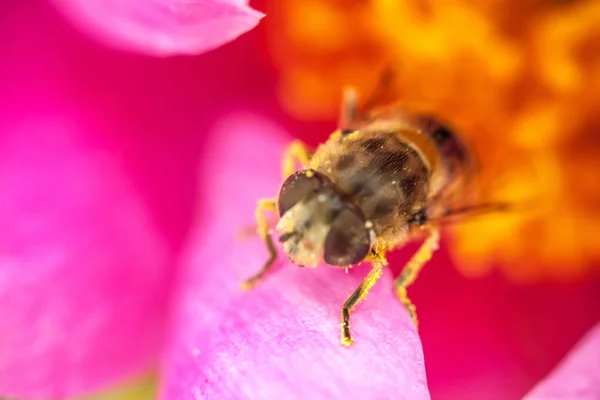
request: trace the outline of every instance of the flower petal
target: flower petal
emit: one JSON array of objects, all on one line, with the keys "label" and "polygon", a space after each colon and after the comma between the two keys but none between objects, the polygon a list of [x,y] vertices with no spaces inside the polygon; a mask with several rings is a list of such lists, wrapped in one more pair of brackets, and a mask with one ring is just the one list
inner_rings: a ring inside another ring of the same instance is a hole
[{"label": "flower petal", "polygon": [[421,344],[410,318],[394,297],[389,274],[384,274],[366,301],[357,307],[352,322],[356,344],[349,349],[339,344],[341,305],[359,284],[366,271],[366,266],[346,275],[343,270],[328,268],[302,269],[285,262],[260,285],[248,294],[240,292],[240,282],[258,269],[268,256],[264,245],[257,237],[244,242],[235,237],[236,231],[251,223],[257,198],[276,194],[279,182],[279,161],[286,138],[281,130],[255,118],[239,116],[222,125],[213,133],[219,142],[208,147],[209,151],[201,166],[205,179],[202,184],[205,195],[211,197],[202,209],[201,222],[192,236],[185,256],[174,320],[174,328],[163,368],[162,399],[239,398],[315,398],[429,399]]},{"label": "flower petal", "polygon": [[592,329],[585,336],[551,374],[539,383],[524,399],[528,400],[561,399],[577,400],[575,399],[596,399],[600,398],[600,322]]},{"label": "flower petal", "polygon": [[58,9],[64,13],[79,29],[111,46],[125,50],[160,56],[180,54],[198,54],[223,45],[255,27],[264,15],[249,7],[247,1],[237,0],[110,0],[52,0]]},{"label": "flower petal", "polygon": [[63,398],[84,393],[147,367],[155,362],[162,341],[166,299],[170,285],[166,246],[141,201],[127,180],[108,146],[75,111],[64,109],[56,101],[54,110],[32,110],[1,121],[0,159],[0,297],[0,397],[23,398]]}]

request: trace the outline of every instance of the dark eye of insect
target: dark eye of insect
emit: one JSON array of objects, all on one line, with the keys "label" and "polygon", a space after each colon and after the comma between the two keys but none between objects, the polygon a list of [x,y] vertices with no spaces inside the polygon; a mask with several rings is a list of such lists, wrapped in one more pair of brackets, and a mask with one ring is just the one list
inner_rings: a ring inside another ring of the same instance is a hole
[{"label": "dark eye of insect", "polygon": [[300,201],[310,196],[328,184],[328,180],[324,175],[312,170],[301,170],[303,171],[298,171],[288,177],[281,187],[278,199],[278,205],[280,216],[281,216]]},{"label": "dark eye of insect", "polygon": [[329,232],[326,238],[325,244],[324,259],[327,264],[338,266],[347,266],[359,263],[366,257],[370,249],[370,237],[368,229],[365,226],[365,217],[352,208],[344,207],[332,224]]}]

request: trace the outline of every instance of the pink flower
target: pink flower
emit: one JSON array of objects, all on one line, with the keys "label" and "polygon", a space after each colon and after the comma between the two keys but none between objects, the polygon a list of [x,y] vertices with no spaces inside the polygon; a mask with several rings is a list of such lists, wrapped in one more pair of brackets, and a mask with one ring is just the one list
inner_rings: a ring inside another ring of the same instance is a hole
[{"label": "pink flower", "polygon": [[[599,317],[597,306],[600,282],[512,287],[498,275],[474,281],[458,276],[442,250],[428,266],[410,294],[420,310],[423,347],[406,314],[392,296],[389,270],[354,314],[353,325],[356,345],[349,349],[338,346],[339,307],[366,271],[363,266],[347,275],[334,269],[300,270],[281,259],[278,269],[250,294],[238,291],[241,280],[256,271],[267,254],[260,240],[238,241],[235,230],[251,223],[255,200],[277,192],[280,155],[292,132],[313,143],[325,137],[333,125],[290,121],[275,104],[273,72],[265,67],[257,34],[246,35],[227,47],[196,58],[153,59],[108,51],[72,34],[43,2],[26,5],[15,0],[1,4],[0,43],[3,73],[0,77],[0,350],[0,398],[64,398],[102,388],[143,371],[159,369],[162,399],[225,398],[391,398],[458,398],[520,398],[544,375]],[[408,255],[411,247],[390,259],[397,271]]]},{"label": "pink flower", "polygon": [[352,324],[357,342],[350,350],[339,345],[341,304],[358,285],[366,269],[346,275],[343,270],[323,268],[316,270],[295,268],[286,262],[265,283],[248,294],[240,292],[240,282],[262,264],[267,254],[263,244],[255,239],[245,244],[236,239],[236,231],[244,222],[250,223],[256,199],[279,190],[279,156],[289,139],[279,129],[255,118],[238,116],[218,126],[213,135],[214,143],[207,145],[207,156],[200,164],[203,187],[210,188],[197,228],[192,234],[185,254],[179,289],[175,302],[176,313],[163,372],[162,399],[206,398],[308,398],[329,399],[342,396],[349,399],[429,399],[421,345],[408,314],[398,305],[391,290],[391,276],[387,273],[354,315]]},{"label": "pink flower", "polygon": [[101,40],[114,47],[153,55],[196,54],[215,48],[232,40],[255,27],[264,15],[248,6],[248,0],[72,0],[51,0],[80,30]]},{"label": "pink flower", "polygon": [[563,399],[580,400],[600,398],[600,323],[588,332],[585,336],[551,374],[539,383],[524,399],[528,400]]},{"label": "pink flower", "polygon": [[[171,62],[168,71],[162,71],[161,62],[101,53],[85,44],[66,41],[69,34],[54,27],[47,8],[28,9],[14,4],[3,28],[2,46],[9,73],[2,78],[0,158],[0,225],[0,395],[15,398],[64,398],[88,392],[157,366],[164,346],[169,349],[162,364],[163,399],[191,397],[193,391],[220,391],[225,397],[233,388],[256,394],[286,390],[318,390],[324,395],[340,389],[383,396],[400,383],[410,398],[428,398],[420,340],[401,307],[375,307],[379,303],[396,304],[383,284],[356,318],[357,339],[362,340],[351,353],[339,345],[339,306],[360,277],[334,274],[329,269],[297,277],[298,269],[288,267],[253,293],[245,294],[238,289],[243,278],[254,272],[267,252],[258,239],[240,246],[233,232],[252,221],[252,204],[263,189],[276,190],[280,147],[288,139],[279,128],[251,117],[234,117],[235,126],[212,127],[209,118],[234,92],[247,91],[252,71],[237,80],[243,84],[220,96],[222,82],[212,83],[210,68],[195,68],[211,59]],[[175,286],[183,235],[193,221],[192,234],[183,246],[186,257]],[[215,146],[207,144],[200,158],[200,142],[210,134],[222,140]],[[21,25],[25,17],[45,35],[30,35]],[[178,82],[177,69],[194,71]],[[189,79],[198,73],[207,76],[197,84]],[[197,171],[202,189],[195,194]],[[18,47],[6,38],[21,37]],[[169,320],[166,312],[171,305],[175,316]],[[224,60],[235,63],[235,57],[227,55]],[[314,296],[321,286],[328,292]],[[266,153],[246,152],[254,147]],[[99,74],[116,67],[112,74]]]}]

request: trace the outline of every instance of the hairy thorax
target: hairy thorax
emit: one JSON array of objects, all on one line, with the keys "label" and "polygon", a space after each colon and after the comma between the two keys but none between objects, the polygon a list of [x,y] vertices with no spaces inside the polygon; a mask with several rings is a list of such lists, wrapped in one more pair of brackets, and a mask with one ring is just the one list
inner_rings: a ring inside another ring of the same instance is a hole
[{"label": "hairy thorax", "polygon": [[355,205],[362,210],[368,220],[373,223],[375,232],[386,247],[397,245],[406,239],[408,226],[407,221],[412,214],[424,206],[428,196],[430,172],[426,160],[413,147],[400,139],[394,132],[361,130],[346,135],[340,134],[334,135],[325,143],[319,147],[312,158],[310,167],[328,176],[342,193],[348,196]]}]

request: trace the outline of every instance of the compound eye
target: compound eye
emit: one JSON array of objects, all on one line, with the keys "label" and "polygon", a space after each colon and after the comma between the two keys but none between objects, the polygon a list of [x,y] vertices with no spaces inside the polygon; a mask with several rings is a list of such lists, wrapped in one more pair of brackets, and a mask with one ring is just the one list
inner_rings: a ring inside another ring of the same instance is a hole
[{"label": "compound eye", "polygon": [[310,196],[326,185],[328,184],[328,179],[323,175],[313,170],[302,170],[294,173],[287,178],[281,187],[278,198],[278,207],[280,216],[281,216],[299,202],[304,199]]},{"label": "compound eye", "polygon": [[369,230],[365,226],[365,217],[352,207],[344,207],[332,224],[325,241],[324,254],[324,259],[327,264],[338,266],[347,266],[359,263],[367,256],[371,248],[371,243]]}]

